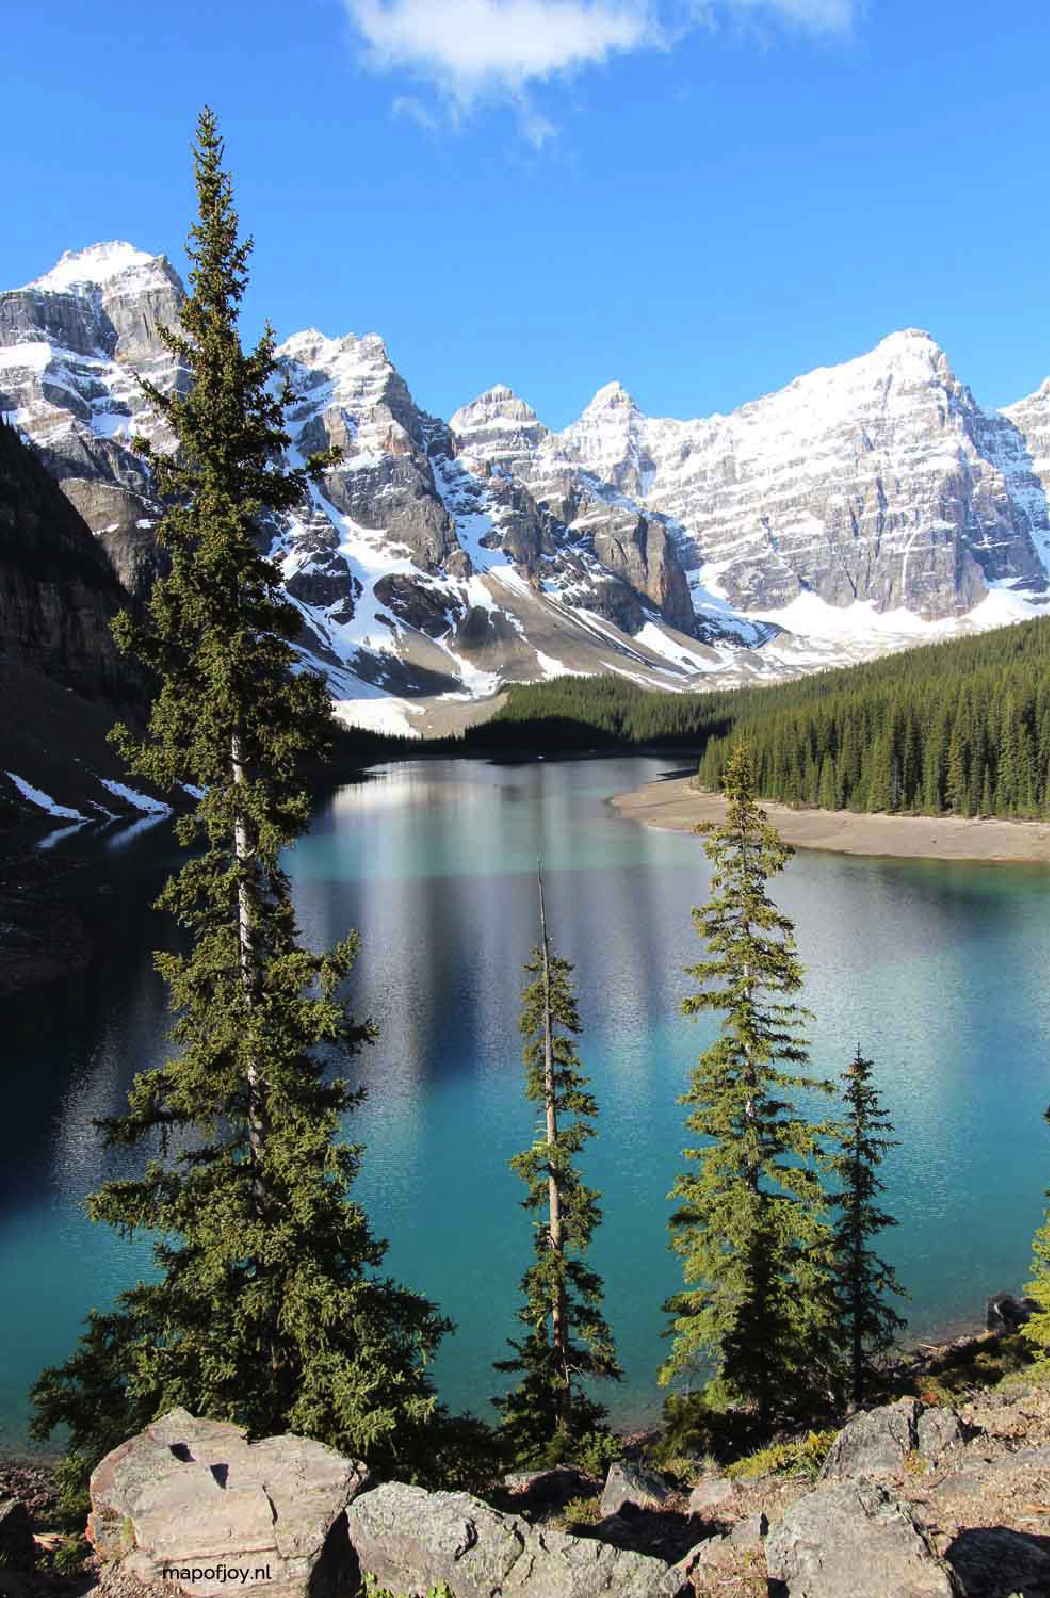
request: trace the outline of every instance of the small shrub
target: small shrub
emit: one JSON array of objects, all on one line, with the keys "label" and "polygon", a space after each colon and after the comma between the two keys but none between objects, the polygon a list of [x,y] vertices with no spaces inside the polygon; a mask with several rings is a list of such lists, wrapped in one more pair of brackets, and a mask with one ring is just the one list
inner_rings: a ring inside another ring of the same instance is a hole
[{"label": "small shrub", "polygon": [[82,1536],[73,1536],[65,1539],[55,1547],[52,1557],[53,1569],[62,1576],[78,1576],[83,1570],[85,1562],[91,1552],[90,1546]]},{"label": "small shrub", "polygon": [[838,1432],[833,1429],[820,1432],[810,1432],[804,1439],[773,1444],[729,1465],[725,1473],[730,1479],[754,1480],[767,1475],[800,1476],[810,1480],[815,1479]]},{"label": "small shrub", "polygon": [[585,1474],[603,1478],[612,1463],[623,1456],[623,1444],[621,1439],[607,1430],[597,1429],[584,1434],[572,1448],[569,1457]]},{"label": "small shrub", "polygon": [[[693,1458],[673,1456],[662,1459],[660,1469],[669,1476],[691,1488],[696,1485],[703,1475],[708,1473],[703,1462]],[[718,1466],[711,1466],[712,1470],[717,1470]],[[708,1460],[713,1456],[707,1455]]]},{"label": "small shrub", "polygon": [[903,1463],[905,1472],[910,1475],[916,1476],[925,1474],[928,1462],[919,1450],[912,1448],[905,1454]]},{"label": "small shrub", "polygon": [[[395,1595],[387,1588],[379,1586],[376,1576],[371,1573],[364,1573],[360,1598],[417,1598],[417,1595]],[[454,1594],[447,1584],[443,1583],[428,1587],[425,1598],[456,1598]]]},{"label": "small shrub", "polygon": [[602,1517],[598,1498],[590,1498],[576,1497],[565,1504],[564,1515],[565,1529],[570,1532],[577,1528],[586,1528],[596,1525]]},{"label": "small shrub", "polygon": [[756,1443],[754,1417],[743,1411],[728,1407],[723,1402],[713,1382],[702,1393],[668,1394],[663,1407],[663,1435],[651,1451],[652,1462],[663,1468],[669,1460],[711,1457],[730,1458]]}]

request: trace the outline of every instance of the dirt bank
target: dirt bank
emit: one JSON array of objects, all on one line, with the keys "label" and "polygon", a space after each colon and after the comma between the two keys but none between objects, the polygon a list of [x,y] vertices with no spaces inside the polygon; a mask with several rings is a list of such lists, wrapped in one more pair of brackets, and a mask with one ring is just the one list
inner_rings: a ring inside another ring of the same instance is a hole
[{"label": "dirt bank", "polygon": [[[783,839],[798,848],[821,849],[859,855],[997,862],[1050,864],[1050,823],[971,819],[798,810],[773,802],[762,804]],[[723,796],[696,791],[690,777],[649,783],[633,792],[615,796],[610,803],[625,818],[664,829],[690,831],[701,821],[723,821],[727,805]]]}]

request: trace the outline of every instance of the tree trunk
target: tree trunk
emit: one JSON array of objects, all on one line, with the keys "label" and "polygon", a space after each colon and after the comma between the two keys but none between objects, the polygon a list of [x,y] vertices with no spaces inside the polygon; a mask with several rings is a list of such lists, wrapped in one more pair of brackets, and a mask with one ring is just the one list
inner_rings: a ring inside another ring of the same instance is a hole
[{"label": "tree trunk", "polygon": [[853,1221],[852,1300],[852,1372],[853,1402],[857,1407],[861,1403],[864,1386],[863,1324],[864,1316],[863,1269],[863,1237],[860,1192],[862,1170],[859,1143],[860,1133],[858,1129],[853,1178],[855,1195],[852,1213]]},{"label": "tree trunk", "polygon": [[551,1300],[552,1322],[552,1341],[556,1362],[562,1377],[562,1386],[559,1398],[559,1419],[571,1429],[571,1392],[568,1367],[568,1337],[561,1212],[561,1193],[553,1165],[553,1157],[557,1136],[557,1119],[555,1094],[549,945],[546,924],[542,877],[538,869],[538,882],[544,985],[544,1034],[546,1131],[549,1154],[548,1177],[549,1232],[550,1246],[557,1262]]},{"label": "tree trunk", "polygon": [[[257,953],[254,942],[251,889],[248,878],[254,854],[248,824],[239,806],[234,827],[234,851],[239,869],[238,892],[238,938],[241,981],[247,1006],[251,1009],[257,997],[259,976]],[[258,1175],[265,1138],[265,1123],[262,1080],[255,1061],[249,1061],[246,1072],[248,1088],[248,1129],[250,1157],[256,1173],[255,1187],[257,1196],[262,1192]],[[245,782],[242,739],[238,729],[231,736],[231,769],[235,786]]]}]

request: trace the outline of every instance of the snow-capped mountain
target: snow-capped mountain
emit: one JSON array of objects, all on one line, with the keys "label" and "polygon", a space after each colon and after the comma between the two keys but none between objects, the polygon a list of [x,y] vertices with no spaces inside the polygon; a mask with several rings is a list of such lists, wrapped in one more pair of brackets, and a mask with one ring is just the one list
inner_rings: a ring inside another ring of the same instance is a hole
[{"label": "snow-capped mountain", "polygon": [[603,388],[564,437],[579,460],[644,503],[680,521],[696,549],[690,565],[744,611],[778,611],[804,593],[814,593],[836,607],[870,600],[881,613],[903,608],[927,620],[966,615],[987,595],[992,582],[1040,583],[1044,576],[1041,552],[1050,536],[1045,494],[1023,430],[1050,412],[1044,392],[1004,415],[982,411],[929,334],[911,329],[892,334],[868,354],[833,368],[818,370],[729,415],[681,422],[645,418],[618,383]]},{"label": "snow-capped mountain", "polygon": [[[502,683],[574,671],[616,670],[648,684],[680,689],[783,677],[914,641],[1038,612],[1045,584],[1050,464],[1050,385],[1003,414],[981,410],[928,334],[894,333],[866,357],[809,375],[729,416],[682,422],[645,418],[619,383],[606,385],[572,426],[555,434],[507,387],[492,388],[444,422],[420,410],[378,335],[330,337],[309,329],[285,341],[278,354],[300,397],[287,414],[295,460],[333,443],[344,453],[300,510],[269,530],[289,594],[303,615],[303,649],[328,669],[333,694],[348,720],[407,731],[457,724]],[[118,242],[71,254],[26,287],[0,294],[0,408],[38,448],[47,467],[108,549],[125,584],[141,594],[154,577],[157,501],[129,439],[141,431],[164,443],[135,378],[142,374],[163,390],[186,381],[158,339],[158,323],[175,323],[183,286],[167,260]]]}]

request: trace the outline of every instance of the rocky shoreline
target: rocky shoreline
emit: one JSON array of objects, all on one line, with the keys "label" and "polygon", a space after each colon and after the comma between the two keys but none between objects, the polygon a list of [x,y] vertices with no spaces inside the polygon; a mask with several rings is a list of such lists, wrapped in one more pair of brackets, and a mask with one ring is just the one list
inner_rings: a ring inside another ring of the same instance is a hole
[{"label": "rocky shoreline", "polygon": [[[368,1569],[398,1598],[418,1598],[443,1581],[461,1598],[721,1598],[725,1590],[753,1598],[1037,1598],[1050,1593],[1050,1382],[1039,1367],[1016,1368],[1028,1355],[1009,1330],[969,1335],[906,1355],[887,1377],[888,1390],[910,1394],[852,1416],[842,1430],[774,1445],[744,1459],[662,1458],[658,1429],[623,1437],[621,1456],[602,1480],[573,1467],[507,1476],[480,1498],[370,1479],[367,1468],[305,1439],[286,1437],[247,1446],[238,1428],[173,1412],[108,1457],[92,1479],[91,1552],[76,1575],[56,1569],[54,1459],[0,1457],[0,1593],[6,1598],[173,1598],[172,1587],[198,1598],[212,1593],[172,1552],[188,1538],[234,1566],[256,1559],[256,1543],[234,1546],[253,1490],[250,1479],[263,1470],[267,1501],[281,1499],[282,1532],[259,1598],[356,1598],[359,1574]],[[229,1522],[213,1495],[215,1485],[238,1488],[245,1507]],[[989,1314],[1011,1328],[1024,1306],[1002,1294],[989,1301]],[[332,1496],[333,1514],[318,1514],[325,1495]],[[183,1569],[160,1580],[159,1565]],[[185,1460],[197,1461],[192,1481]]]},{"label": "rocky shoreline", "polygon": [[[952,1598],[1044,1598],[1050,1591],[1050,1383],[1042,1370],[1029,1371],[947,1402],[937,1395],[903,1398],[855,1413],[840,1430],[765,1449],[731,1464],[708,1457],[672,1459],[658,1469],[627,1447],[602,1480],[568,1466],[507,1477],[484,1497],[371,1479],[367,1467],[315,1442],[289,1435],[248,1444],[240,1429],[173,1410],[107,1456],[91,1478],[90,1554],[78,1576],[63,1576],[54,1569],[55,1536],[45,1529],[53,1503],[45,1466],[0,1466],[0,1591],[8,1598],[220,1598],[229,1582],[256,1590],[260,1598],[356,1598],[364,1592],[410,1598],[679,1598]],[[367,1572],[380,1587],[360,1585]]]}]

